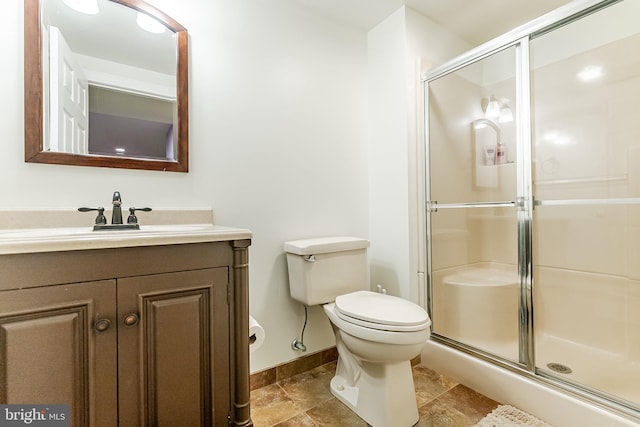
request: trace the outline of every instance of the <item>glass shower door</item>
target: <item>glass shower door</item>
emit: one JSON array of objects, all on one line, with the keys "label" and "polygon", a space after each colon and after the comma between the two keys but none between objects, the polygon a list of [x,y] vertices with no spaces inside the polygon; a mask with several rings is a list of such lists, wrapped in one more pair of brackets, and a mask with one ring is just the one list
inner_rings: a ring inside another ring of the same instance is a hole
[{"label": "glass shower door", "polygon": [[519,297],[517,216],[515,204],[516,196],[516,135],[514,118],[516,114],[516,47],[511,46],[430,82],[427,89],[429,101],[428,129],[429,147],[428,224],[430,244],[430,305],[434,334],[470,347],[517,362],[519,347],[518,305]]},{"label": "glass shower door", "polygon": [[628,0],[534,38],[531,43],[531,69],[534,130],[533,161],[535,205],[533,223],[535,358],[538,373],[567,381],[636,405],[640,404],[640,251],[640,59],[640,34],[637,19],[640,14],[640,2]]}]

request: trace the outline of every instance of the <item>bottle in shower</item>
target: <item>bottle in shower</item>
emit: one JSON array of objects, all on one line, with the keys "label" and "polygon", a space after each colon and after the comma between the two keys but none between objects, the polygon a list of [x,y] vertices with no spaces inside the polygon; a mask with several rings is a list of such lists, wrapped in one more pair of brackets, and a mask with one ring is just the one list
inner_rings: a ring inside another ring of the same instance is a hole
[{"label": "bottle in shower", "polygon": [[503,164],[507,163],[507,154],[506,145],[503,143],[499,143],[496,148],[496,157],[495,164]]}]

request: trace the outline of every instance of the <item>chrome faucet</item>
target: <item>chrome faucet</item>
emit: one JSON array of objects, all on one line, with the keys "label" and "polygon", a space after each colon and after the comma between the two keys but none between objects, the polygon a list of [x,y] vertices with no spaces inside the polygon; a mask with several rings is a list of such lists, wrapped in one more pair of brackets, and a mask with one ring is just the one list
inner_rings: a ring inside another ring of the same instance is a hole
[{"label": "chrome faucet", "polygon": [[113,204],[112,219],[111,224],[123,224],[121,206],[122,202],[120,194],[118,191],[114,191],[112,202]]}]

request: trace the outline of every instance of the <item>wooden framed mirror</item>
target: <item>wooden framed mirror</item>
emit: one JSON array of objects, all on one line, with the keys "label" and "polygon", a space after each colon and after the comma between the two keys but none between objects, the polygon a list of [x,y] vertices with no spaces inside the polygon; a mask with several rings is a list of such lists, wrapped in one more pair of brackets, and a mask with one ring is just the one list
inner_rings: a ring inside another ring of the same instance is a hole
[{"label": "wooden framed mirror", "polygon": [[[86,0],[24,0],[24,37],[25,161],[36,163],[188,172],[188,31],[169,16],[140,0],[92,0],[95,10],[82,12],[72,9],[71,4],[82,3]],[[149,19],[159,29],[154,33],[142,23],[136,23],[140,17]]]}]

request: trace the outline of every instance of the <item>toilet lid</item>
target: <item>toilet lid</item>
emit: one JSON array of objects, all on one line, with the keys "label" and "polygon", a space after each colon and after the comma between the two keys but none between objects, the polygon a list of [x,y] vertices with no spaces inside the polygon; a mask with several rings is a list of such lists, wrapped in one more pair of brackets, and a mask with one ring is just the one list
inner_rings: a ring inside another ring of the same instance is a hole
[{"label": "toilet lid", "polygon": [[369,291],[359,291],[338,296],[335,301],[336,311],[339,317],[346,321],[377,329],[391,331],[401,331],[405,332],[426,329],[430,324],[430,320],[426,311],[416,304],[401,298]]}]

